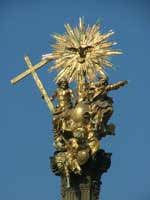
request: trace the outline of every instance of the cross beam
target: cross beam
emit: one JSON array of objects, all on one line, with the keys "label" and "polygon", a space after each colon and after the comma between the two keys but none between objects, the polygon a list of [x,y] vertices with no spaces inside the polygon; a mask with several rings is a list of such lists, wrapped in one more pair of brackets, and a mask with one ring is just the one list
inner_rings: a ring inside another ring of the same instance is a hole
[{"label": "cross beam", "polygon": [[11,81],[12,84],[15,84],[16,83],[27,76],[27,75],[32,74],[33,77],[37,86],[39,89],[42,95],[43,97],[44,95],[44,100],[45,100],[48,106],[48,107],[53,114],[54,110],[54,107],[48,96],[48,95],[45,89],[36,72],[36,70],[40,68],[48,62],[47,60],[44,60],[40,62],[33,66],[32,65],[32,64],[28,56],[25,56],[24,58],[27,65],[29,69],[19,75],[13,79]]},{"label": "cross beam", "polygon": [[[40,68],[47,63],[49,62],[46,60],[42,60],[42,61],[33,66],[31,67],[33,68],[30,68],[16,77],[10,81],[12,82],[10,83],[15,84],[16,83],[27,76],[27,75],[32,74],[30,73],[34,70],[35,71]],[[29,60],[29,57],[27,56],[24,57],[25,60],[25,62],[27,57],[27,60]],[[29,64],[26,62],[28,64],[27,65]]]}]

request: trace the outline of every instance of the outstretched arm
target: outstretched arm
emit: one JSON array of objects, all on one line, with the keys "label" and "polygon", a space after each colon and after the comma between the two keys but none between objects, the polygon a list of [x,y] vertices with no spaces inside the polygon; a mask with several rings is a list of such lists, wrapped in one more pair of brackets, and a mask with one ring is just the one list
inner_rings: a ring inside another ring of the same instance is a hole
[{"label": "outstretched arm", "polygon": [[112,84],[106,86],[106,91],[109,91],[118,89],[123,86],[127,84],[129,82],[126,80],[124,81],[122,81]]}]

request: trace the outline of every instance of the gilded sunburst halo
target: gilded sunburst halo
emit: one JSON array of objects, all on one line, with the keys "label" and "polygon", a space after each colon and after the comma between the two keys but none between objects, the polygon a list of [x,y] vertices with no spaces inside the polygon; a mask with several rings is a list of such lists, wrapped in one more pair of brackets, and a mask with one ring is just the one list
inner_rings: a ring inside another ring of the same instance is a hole
[{"label": "gilded sunburst halo", "polygon": [[64,78],[71,82],[75,80],[78,82],[82,78],[86,79],[86,81],[92,81],[96,79],[96,75],[104,77],[106,75],[105,68],[108,67],[110,68],[114,65],[109,61],[110,56],[122,54],[122,51],[118,50],[113,50],[111,47],[117,43],[108,40],[110,36],[115,33],[111,30],[106,33],[102,34],[100,31],[100,25],[101,24],[97,23],[92,26],[85,27],[84,19],[80,17],[79,19],[79,23],[78,27],[72,28],[69,24],[65,24],[66,33],[62,35],[56,34],[53,35],[56,41],[56,43],[52,45],[53,51],[51,54],[42,55],[42,59],[50,60],[54,60],[54,64],[50,67],[49,71],[58,70],[58,73],[54,81],[58,82]]}]

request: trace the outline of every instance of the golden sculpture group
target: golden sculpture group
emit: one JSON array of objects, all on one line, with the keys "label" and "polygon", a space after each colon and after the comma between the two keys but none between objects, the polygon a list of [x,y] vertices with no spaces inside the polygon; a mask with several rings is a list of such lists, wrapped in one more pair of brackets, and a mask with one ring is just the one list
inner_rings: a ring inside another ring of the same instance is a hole
[{"label": "golden sculpture group", "polygon": [[[53,115],[54,135],[54,144],[56,151],[53,160],[53,170],[58,171],[61,175],[66,177],[67,187],[70,187],[70,174],[72,173],[82,175],[82,167],[90,158],[94,157],[97,152],[100,148],[100,140],[107,135],[114,135],[116,125],[107,123],[113,112],[113,102],[112,98],[107,96],[108,92],[119,88],[127,83],[127,81],[121,81],[114,84],[108,84],[108,77],[105,72],[105,67],[113,67],[108,58],[112,55],[118,55],[122,52],[118,50],[114,50],[111,48],[115,43],[108,41],[108,38],[114,33],[113,31],[103,34],[99,31],[99,24],[95,24],[91,27],[89,26],[85,27],[83,19],[79,18],[79,27],[72,29],[69,24],[65,24],[66,32],[64,35],[53,34],[57,44],[52,45],[54,51],[50,54],[43,55],[42,61],[34,66],[33,67],[28,56],[24,57],[29,68],[28,70],[10,81],[14,84],[23,78],[30,74],[32,74],[35,81],[42,95]],[[54,94],[49,97],[40,80],[36,72],[37,68],[38,69],[50,61],[53,61],[53,66],[48,70],[59,70],[55,80],[58,86]],[[73,81],[74,83],[74,91],[69,87],[69,83]],[[55,107],[52,102],[57,98],[57,104]]]}]

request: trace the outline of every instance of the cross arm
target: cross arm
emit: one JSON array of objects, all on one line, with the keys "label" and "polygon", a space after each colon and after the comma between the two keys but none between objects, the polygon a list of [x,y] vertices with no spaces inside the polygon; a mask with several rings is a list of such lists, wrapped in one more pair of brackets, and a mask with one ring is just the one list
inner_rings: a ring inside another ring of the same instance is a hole
[{"label": "cross arm", "polygon": [[43,60],[37,64],[33,66],[32,65],[32,64],[28,56],[25,56],[24,58],[27,65],[29,69],[24,72],[13,79],[11,81],[12,84],[15,84],[16,83],[27,76],[27,75],[32,74],[33,78],[34,79],[36,84],[45,100],[48,106],[48,107],[53,114],[54,112],[54,107],[45,89],[36,72],[37,68],[38,69],[48,62],[47,60]]},{"label": "cross arm", "polygon": [[[40,68],[44,65],[50,61],[51,60],[43,60],[41,61],[32,67],[33,68],[28,69],[24,72],[14,78],[10,81],[12,85],[13,84],[14,84],[26,77],[27,75],[31,74],[33,70],[35,71]],[[27,57],[26,55],[25,58]]]}]

